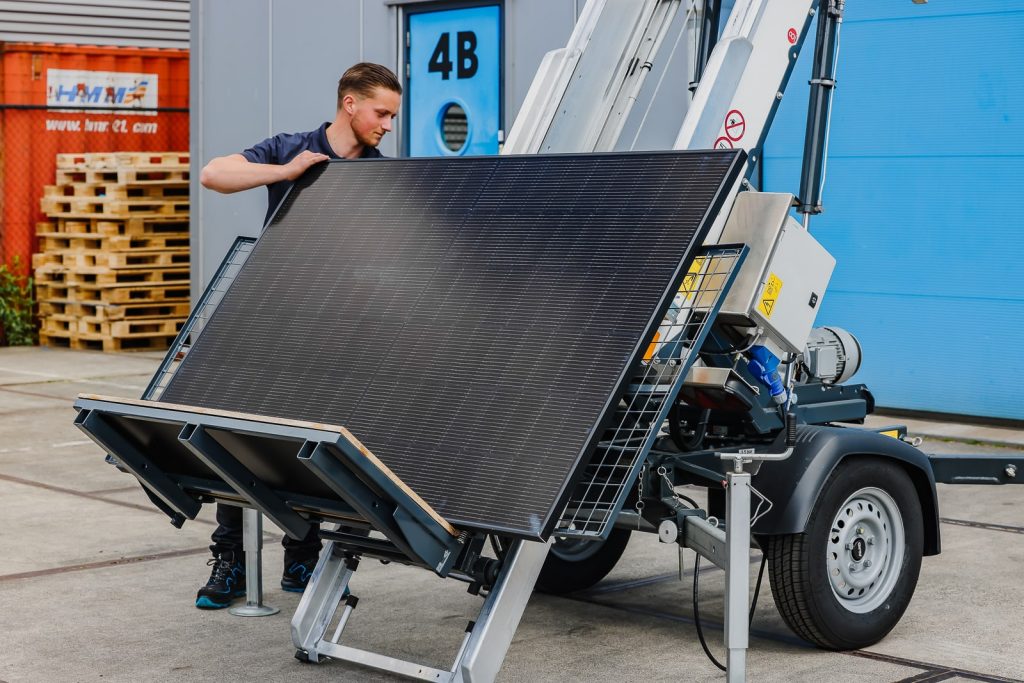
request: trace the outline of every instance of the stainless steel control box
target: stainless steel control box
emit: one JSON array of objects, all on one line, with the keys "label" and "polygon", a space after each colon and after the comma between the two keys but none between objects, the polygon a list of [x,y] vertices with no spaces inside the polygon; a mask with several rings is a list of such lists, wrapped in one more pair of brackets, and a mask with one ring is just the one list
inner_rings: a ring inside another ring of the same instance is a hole
[{"label": "stainless steel control box", "polygon": [[777,193],[743,192],[738,195],[720,240],[721,244],[742,243],[748,246],[749,252],[719,314],[719,321],[743,328],[761,327],[774,351],[802,353],[835,265],[835,260],[789,213],[794,198],[791,194]]}]

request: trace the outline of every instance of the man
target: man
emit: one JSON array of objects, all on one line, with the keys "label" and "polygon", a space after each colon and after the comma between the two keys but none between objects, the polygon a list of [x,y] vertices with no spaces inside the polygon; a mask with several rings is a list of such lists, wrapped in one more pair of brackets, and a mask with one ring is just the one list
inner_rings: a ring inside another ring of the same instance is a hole
[{"label": "man", "polygon": [[[223,193],[231,193],[266,185],[269,193],[268,221],[291,186],[309,167],[330,159],[378,158],[382,156],[377,147],[386,133],[390,132],[400,104],[402,89],[396,75],[384,66],[370,63],[359,63],[347,70],[339,80],[336,117],[332,122],[326,122],[315,130],[303,133],[281,134],[263,141],[241,153],[212,159],[201,171],[200,181],[204,187]],[[242,515],[239,507],[217,504],[218,527],[212,535],[211,558],[208,563],[213,568],[208,583],[197,592],[196,607],[204,609],[226,608],[235,598],[245,595],[245,571],[242,547]],[[297,541],[286,536],[284,540],[285,558],[281,586],[286,591],[303,592],[318,558],[321,545],[315,525],[305,539]]]}]

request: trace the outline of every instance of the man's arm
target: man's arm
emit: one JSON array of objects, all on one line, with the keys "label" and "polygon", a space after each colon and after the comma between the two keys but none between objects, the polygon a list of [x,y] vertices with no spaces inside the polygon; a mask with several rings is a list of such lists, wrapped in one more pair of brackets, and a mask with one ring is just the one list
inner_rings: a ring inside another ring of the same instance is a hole
[{"label": "man's arm", "polygon": [[233,154],[212,159],[200,172],[200,182],[206,188],[222,193],[232,193],[285,180],[294,180],[301,176],[310,166],[327,160],[329,156],[305,150],[284,165],[253,163],[241,154]]}]

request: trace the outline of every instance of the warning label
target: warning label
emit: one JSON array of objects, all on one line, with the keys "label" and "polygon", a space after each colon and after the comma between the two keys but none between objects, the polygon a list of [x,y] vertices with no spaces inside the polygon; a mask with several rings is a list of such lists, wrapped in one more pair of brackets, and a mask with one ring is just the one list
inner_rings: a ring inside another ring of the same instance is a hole
[{"label": "warning label", "polygon": [[722,136],[715,141],[714,146],[715,149],[732,149],[734,146],[732,141],[728,137]]},{"label": "warning label", "polygon": [[697,290],[698,281],[700,274],[704,267],[705,257],[697,257],[691,264],[680,288],[679,293],[683,295],[686,301],[692,297]]},{"label": "warning label", "polygon": [[775,308],[783,283],[779,277],[774,273],[770,273],[761,295],[757,310],[763,314],[766,319],[770,319]]},{"label": "warning label", "polygon": [[745,118],[740,110],[734,109],[728,112],[725,118],[725,135],[730,141],[737,142],[745,135]]}]

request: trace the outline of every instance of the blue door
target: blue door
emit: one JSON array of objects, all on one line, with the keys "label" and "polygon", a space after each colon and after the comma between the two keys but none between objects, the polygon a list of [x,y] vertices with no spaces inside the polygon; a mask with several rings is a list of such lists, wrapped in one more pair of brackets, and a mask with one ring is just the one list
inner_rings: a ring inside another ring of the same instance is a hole
[{"label": "blue door", "polygon": [[495,4],[465,8],[409,13],[407,28],[407,58],[408,90],[406,101],[407,154],[411,156],[439,156],[496,154],[499,148],[501,89],[501,7]]}]

